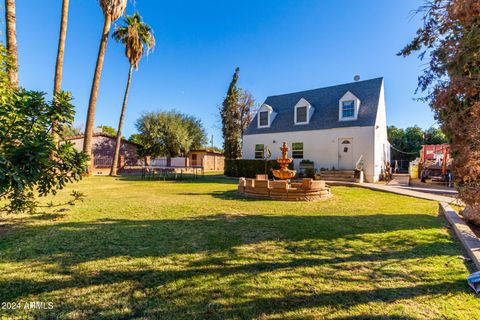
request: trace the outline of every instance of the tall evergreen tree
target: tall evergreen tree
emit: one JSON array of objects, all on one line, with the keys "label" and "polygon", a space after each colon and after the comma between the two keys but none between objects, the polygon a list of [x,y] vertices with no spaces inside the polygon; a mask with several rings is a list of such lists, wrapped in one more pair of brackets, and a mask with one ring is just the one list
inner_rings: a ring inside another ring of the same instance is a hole
[{"label": "tall evergreen tree", "polygon": [[227,94],[222,104],[221,112],[222,126],[222,131],[224,142],[225,159],[236,159],[241,157],[241,147],[240,143],[241,137],[241,115],[238,106],[239,90],[237,87],[237,83],[240,69],[237,67],[234,74],[228,89]]}]

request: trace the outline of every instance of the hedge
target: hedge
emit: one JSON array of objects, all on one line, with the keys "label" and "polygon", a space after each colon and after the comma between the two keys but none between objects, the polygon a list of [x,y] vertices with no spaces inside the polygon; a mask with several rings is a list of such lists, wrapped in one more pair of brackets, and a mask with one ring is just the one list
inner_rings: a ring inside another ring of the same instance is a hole
[{"label": "hedge", "polygon": [[[231,177],[238,177],[255,178],[256,174],[263,174],[268,173],[269,177],[273,178],[271,169],[279,169],[280,167],[276,161],[277,160],[257,160],[235,159],[225,159],[224,175]],[[290,169],[293,169],[293,162],[289,166]]]}]

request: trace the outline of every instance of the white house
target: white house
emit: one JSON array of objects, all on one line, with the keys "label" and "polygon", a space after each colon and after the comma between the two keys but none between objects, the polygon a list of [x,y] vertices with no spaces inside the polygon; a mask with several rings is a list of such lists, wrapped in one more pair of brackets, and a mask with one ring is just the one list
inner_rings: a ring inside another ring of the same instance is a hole
[{"label": "white house", "polygon": [[243,140],[243,159],[263,159],[265,150],[270,150],[273,160],[281,156],[280,147],[285,140],[288,144],[290,149],[290,155],[294,160],[294,165],[297,169],[301,159],[314,161],[314,165],[317,170],[323,169],[353,170],[361,158],[366,181],[376,182],[386,161],[390,161],[390,145],[387,139],[386,117],[383,78],[376,78],[323,88],[268,97],[258,111],[246,130]]}]

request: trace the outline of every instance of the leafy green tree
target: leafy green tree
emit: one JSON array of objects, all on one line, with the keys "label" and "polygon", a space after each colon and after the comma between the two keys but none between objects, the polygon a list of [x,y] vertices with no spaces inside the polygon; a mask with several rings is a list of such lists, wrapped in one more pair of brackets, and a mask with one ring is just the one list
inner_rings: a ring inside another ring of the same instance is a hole
[{"label": "leafy green tree", "polygon": [[241,118],[240,111],[238,107],[239,91],[237,87],[238,78],[240,69],[237,67],[233,76],[227,92],[227,94],[222,104],[220,112],[222,123],[222,132],[224,144],[225,155],[226,159],[237,159],[241,157]]},{"label": "leafy green tree", "polygon": [[98,127],[97,125],[97,129],[101,130],[101,132],[114,136],[118,135],[117,134],[117,131],[113,127],[106,125],[99,125]]},{"label": "leafy green tree", "polygon": [[80,180],[82,174],[86,172],[86,155],[77,151],[72,144],[68,142],[56,144],[51,132],[51,128],[54,121],[62,126],[71,124],[74,116],[74,108],[71,104],[71,94],[64,92],[59,92],[51,103],[46,102],[44,93],[11,87],[8,72],[8,60],[5,48],[0,45],[0,124],[0,177],[0,199],[7,202],[1,211],[14,212],[34,212],[37,205],[35,198],[35,192],[42,196],[52,193],[54,194],[68,183]]},{"label": "leafy green tree", "polygon": [[[418,152],[421,150],[423,144],[425,144],[424,138],[424,134],[423,130],[419,127],[415,125],[416,126],[406,128],[405,131],[405,144],[407,148],[408,149],[405,151]],[[419,152],[417,155],[414,155],[414,158],[418,157]]]},{"label": "leafy green tree", "polygon": [[394,127],[396,126],[388,126],[387,130],[388,134],[388,139],[392,146],[391,155],[391,160],[402,160],[411,161],[418,157],[423,144],[442,144],[448,142],[445,135],[438,128],[432,127],[425,131],[417,126],[409,127],[405,129]]},{"label": "leafy green tree", "polygon": [[387,127],[387,131],[388,139],[392,147],[391,153],[391,157],[392,159],[396,159],[398,160],[403,159],[404,156],[405,155],[396,150],[405,150],[404,141],[405,132],[403,128],[398,128],[392,125]]},{"label": "leafy green tree", "polygon": [[153,153],[150,148],[144,145],[145,142],[142,139],[142,135],[138,133],[136,133],[129,136],[128,141],[132,142],[136,144],[137,144],[137,152],[138,156],[144,158],[148,156],[151,156]]},{"label": "leafy green tree", "polygon": [[[182,114],[182,122],[186,129],[192,142],[191,143],[188,149],[191,150],[202,148],[207,142],[206,134],[202,124],[201,120],[193,116]],[[188,151],[185,152],[188,153]]]},{"label": "leafy green tree", "polygon": [[141,139],[141,135],[137,133],[133,134],[132,133],[128,139],[128,141],[138,144],[141,144],[142,143]]},{"label": "leafy green tree", "polygon": [[[404,142],[405,133],[404,129],[393,126],[388,126],[387,129],[388,139],[391,145],[391,160],[408,160],[408,157],[406,153],[407,149]],[[403,150],[405,152],[399,152]]]},{"label": "leafy green tree", "polygon": [[147,54],[155,45],[155,40],[153,35],[153,31],[150,26],[143,22],[141,16],[136,12],[135,14],[124,18],[124,25],[116,27],[112,37],[118,42],[121,42],[125,47],[125,54],[130,63],[127,81],[118,127],[118,132],[115,145],[115,150],[110,175],[112,176],[116,176],[121,143],[123,122],[126,107],[134,68],[138,70],[138,64],[144,53]]},{"label": "leafy green tree", "polygon": [[435,127],[430,128],[424,132],[425,140],[425,144],[444,144],[448,143],[448,140],[446,136],[440,129]]},{"label": "leafy green tree", "polygon": [[168,111],[164,112],[153,112],[144,114],[136,121],[136,127],[140,135],[135,137],[143,147],[142,150],[143,156],[148,155],[153,157],[162,156],[173,157],[186,155],[193,148],[197,148],[204,145],[207,141],[205,131],[200,120],[192,116],[187,115],[174,111]]},{"label": "leafy green tree", "polygon": [[387,130],[389,142],[390,142],[392,147],[391,154],[391,160],[403,160],[410,161],[418,157],[422,145],[424,140],[423,136],[424,136],[423,132],[421,128],[417,126],[411,127],[404,129],[393,126],[388,126]]}]

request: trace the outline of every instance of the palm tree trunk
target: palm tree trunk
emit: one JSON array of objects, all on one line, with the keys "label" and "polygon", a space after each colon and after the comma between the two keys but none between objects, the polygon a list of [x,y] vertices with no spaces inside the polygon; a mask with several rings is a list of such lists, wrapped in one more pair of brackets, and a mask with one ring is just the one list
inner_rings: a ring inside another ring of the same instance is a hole
[{"label": "palm tree trunk", "polygon": [[[57,93],[60,92],[61,88],[63,69],[64,54],[66,37],[67,30],[68,16],[69,0],[63,0],[62,7],[62,12],[60,28],[60,34],[59,38],[57,55],[55,72],[54,85],[54,92],[53,90],[54,100]],[[55,142],[58,142],[58,131],[56,120],[52,125],[52,131],[53,137]]]},{"label": "palm tree trunk", "polygon": [[122,134],[122,130],[124,118],[125,111],[127,103],[130,88],[132,75],[134,65],[130,64],[126,89],[125,91],[123,103],[121,111],[117,133],[115,148],[115,150],[110,176],[115,176],[117,175],[117,171],[118,161],[120,151]]},{"label": "palm tree trunk", "polygon": [[93,138],[94,122],[97,98],[100,81],[103,65],[107,42],[110,30],[111,22],[111,16],[107,14],[105,17],[104,26],[98,54],[94,76],[92,84],[87,115],[84,140],[83,150],[90,158],[87,162],[87,167],[88,169],[87,174],[92,176],[93,170],[93,165],[92,148]]},{"label": "palm tree trunk", "polygon": [[18,88],[18,52],[16,34],[16,21],[15,4],[15,0],[5,0],[5,11],[6,31],[6,35],[7,51],[12,60],[11,61],[11,65],[8,70],[10,83],[13,88]]}]

